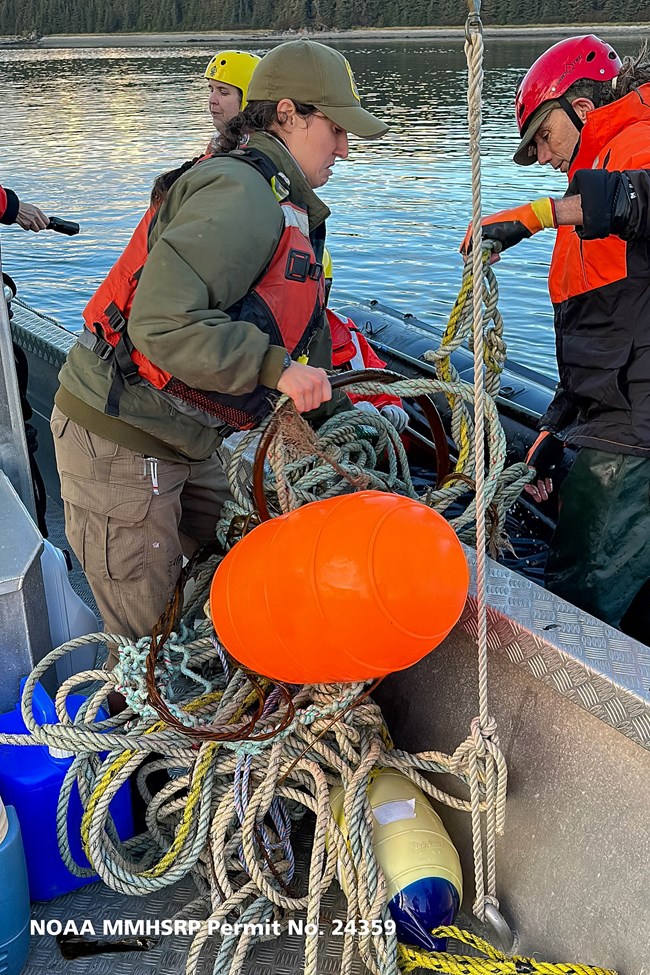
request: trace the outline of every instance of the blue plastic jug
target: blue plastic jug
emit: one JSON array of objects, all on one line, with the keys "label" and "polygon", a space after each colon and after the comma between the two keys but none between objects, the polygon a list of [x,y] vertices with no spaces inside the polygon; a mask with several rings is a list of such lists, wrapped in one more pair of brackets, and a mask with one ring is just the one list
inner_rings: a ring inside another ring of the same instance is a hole
[{"label": "blue plastic jug", "polygon": [[26,866],[20,827],[15,811],[11,805],[6,808],[0,798],[0,877],[2,881],[0,885],[0,972],[4,975],[19,975],[23,968],[29,951],[30,929],[30,906]]},{"label": "blue plastic jug", "polygon": [[[96,881],[98,876],[80,878],[70,873],[60,855],[56,830],[57,804],[61,786],[72,759],[53,757],[47,746],[24,746],[0,745],[0,792],[6,803],[14,806],[22,832],[30,896],[35,901],[49,900]],[[75,782],[68,806],[68,834],[73,858],[80,866],[88,868],[89,864],[82,850],[80,830],[83,809]],[[126,782],[111,801],[110,811],[120,837],[123,841],[133,835],[130,788]],[[34,695],[33,713],[38,723],[57,723],[57,717],[53,702],[41,685],[37,685]],[[0,733],[25,734],[26,730],[18,703],[12,712],[0,715]],[[85,699],[82,695],[72,695],[67,698],[68,712],[73,719]],[[96,720],[104,720],[109,716],[100,710]]]}]

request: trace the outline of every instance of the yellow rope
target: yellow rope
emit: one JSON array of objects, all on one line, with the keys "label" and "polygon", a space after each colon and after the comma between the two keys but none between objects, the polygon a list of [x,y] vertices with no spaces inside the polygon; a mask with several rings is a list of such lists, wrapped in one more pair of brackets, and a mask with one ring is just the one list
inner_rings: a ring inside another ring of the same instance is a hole
[{"label": "yellow rope", "polygon": [[186,803],[184,807],[181,821],[177,829],[172,843],[167,851],[161,859],[149,869],[142,872],[141,876],[145,878],[155,878],[161,876],[173,863],[183,848],[190,832],[193,828],[192,818],[194,809],[201,797],[202,785],[211,765],[214,753],[220,746],[220,742],[210,742],[204,749],[203,754],[195,768]]},{"label": "yellow rope", "polygon": [[[462,282],[461,288],[449,318],[441,344],[441,348],[452,341],[457,331],[459,321],[468,298],[471,294],[472,284],[472,275],[467,275]],[[461,419],[460,433],[459,454],[456,466],[456,471],[464,470],[470,450],[470,435],[466,419]],[[437,366],[438,375],[443,381],[452,382],[451,358],[448,356],[444,359],[440,360]],[[454,407],[455,397],[447,396],[450,407]]]},{"label": "yellow rope", "polygon": [[[96,784],[85,809],[81,824],[81,833],[82,847],[86,856],[89,856],[89,837],[90,825],[96,808],[102,797],[109,788],[114,778],[136,753],[135,749],[127,749],[122,753],[110,764]],[[223,691],[215,691],[187,703],[184,707],[184,711],[191,712],[197,710],[206,705],[219,700],[223,695]],[[165,729],[166,723],[162,721],[158,721],[144,732],[145,736]]]},{"label": "yellow rope", "polygon": [[[203,753],[195,767],[186,803],[184,807],[181,821],[176,831],[173,842],[163,857],[153,866],[140,875],[145,878],[155,878],[165,873],[183,849],[188,836],[193,827],[192,817],[194,809],[200,799],[204,780],[211,766],[214,754],[220,746],[222,742],[211,742],[204,748]],[[247,709],[258,697],[253,690],[233,714],[227,723],[235,724],[239,721]],[[264,686],[268,685],[268,681],[262,681]],[[199,702],[192,702],[197,708]]]},{"label": "yellow rope", "polygon": [[486,957],[456,955],[448,952],[428,952],[398,944],[398,964],[401,972],[407,973],[421,968],[450,975],[617,975],[615,971],[576,963],[550,963],[520,956],[508,956],[483,939],[469,932],[453,926],[442,926],[432,930],[432,938],[450,938],[468,945],[483,953]]},{"label": "yellow rope", "polygon": [[[471,274],[466,274],[463,279],[460,290],[449,317],[441,343],[441,350],[452,342],[456,335],[467,301],[472,295],[473,278]],[[471,434],[466,419],[462,417],[460,427],[460,442],[457,446],[459,453],[455,471],[464,471],[471,450]],[[447,382],[453,381],[450,355],[437,361],[436,368],[439,378]],[[500,373],[502,368],[494,356],[493,352],[484,341],[484,361],[491,372]],[[453,410],[456,397],[446,396],[450,406]],[[489,253],[484,251],[482,257],[484,265],[489,258]]]},{"label": "yellow rope", "polygon": [[[214,753],[220,746],[220,742],[214,742],[205,747],[202,755],[195,767],[183,814],[172,843],[161,859],[140,876],[147,878],[161,877],[175,860],[184,847],[187,838],[192,828],[193,811],[200,799],[203,782],[211,764]],[[132,757],[137,753],[131,749],[121,754],[109,767],[97,784],[87,805],[82,819],[81,832],[83,850],[90,863],[90,825],[97,805],[117,774]],[[188,712],[195,711],[208,704],[220,699],[223,695],[223,691],[216,691],[188,703],[183,709]],[[227,722],[234,725],[258,696],[252,691]],[[144,733],[151,734],[166,727],[165,722],[159,721]]]}]

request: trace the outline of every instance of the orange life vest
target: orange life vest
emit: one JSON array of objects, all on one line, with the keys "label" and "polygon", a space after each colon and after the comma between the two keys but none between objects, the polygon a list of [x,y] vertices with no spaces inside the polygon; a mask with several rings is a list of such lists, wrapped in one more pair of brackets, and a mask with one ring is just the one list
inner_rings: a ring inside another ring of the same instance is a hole
[{"label": "orange life vest", "polygon": [[[125,383],[148,383],[167,397],[181,411],[195,415],[208,425],[223,428],[224,435],[233,430],[248,429],[258,424],[271,409],[279,391],[259,386],[250,394],[234,395],[190,387],[154,363],[135,348],[128,334],[128,320],[137,284],[148,255],[148,238],[155,212],[151,207],[141,220],[123,253],[84,309],[84,329],[77,340],[102,358],[113,362],[116,374],[103,412],[119,417],[119,400]],[[320,325],[324,306],[324,281],[322,265],[324,234],[311,240],[307,210],[285,199],[278,199],[284,218],[284,229],[269,265],[246,295],[225,311],[231,318],[251,322],[271,338],[271,344],[285,347],[294,360],[305,353],[315,332]],[[244,149],[228,155],[254,166],[273,186],[275,192],[286,187],[285,179],[268,157],[256,150]]]}]

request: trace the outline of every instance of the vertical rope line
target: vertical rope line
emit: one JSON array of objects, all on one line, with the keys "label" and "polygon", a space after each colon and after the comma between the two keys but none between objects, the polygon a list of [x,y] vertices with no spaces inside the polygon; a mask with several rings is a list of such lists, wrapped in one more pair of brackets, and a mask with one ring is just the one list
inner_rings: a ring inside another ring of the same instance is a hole
[{"label": "vertical rope line", "polygon": [[465,48],[468,62],[468,120],[472,177],[472,222],[473,320],[475,457],[477,556],[477,595],[479,674],[479,715],[482,727],[486,727],[489,717],[487,687],[487,634],[485,581],[486,567],[485,482],[485,390],[483,354],[483,268],[482,264],[480,140],[481,136],[481,104],[483,81],[483,45],[482,28],[478,14],[480,2],[472,0]]},{"label": "vertical rope line", "polygon": [[[486,579],[485,466],[485,400],[483,314],[483,293],[484,289],[481,220],[481,104],[483,84],[483,40],[480,16],[480,0],[470,0],[470,11],[467,22],[465,48],[468,66],[468,120],[471,166],[472,196],[472,230],[474,397],[476,510],[477,647],[478,657],[479,736],[487,735],[492,724],[489,717],[488,688]],[[481,919],[485,920],[486,894],[498,909],[496,890],[496,776],[493,758],[490,750],[483,748],[482,753],[485,762],[486,814],[486,857],[487,877],[483,876],[483,855],[479,821],[479,834],[474,836],[476,895],[474,910]]]}]

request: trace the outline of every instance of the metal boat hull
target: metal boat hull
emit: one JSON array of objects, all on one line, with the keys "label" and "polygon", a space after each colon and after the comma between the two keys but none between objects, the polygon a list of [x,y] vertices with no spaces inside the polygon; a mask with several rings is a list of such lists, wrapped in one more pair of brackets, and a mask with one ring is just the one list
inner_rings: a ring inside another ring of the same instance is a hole
[{"label": "metal boat hull", "polygon": [[[510,784],[506,833],[497,850],[502,909],[519,931],[523,951],[552,960],[579,960],[635,975],[649,972],[648,932],[650,928],[650,841],[647,823],[650,806],[650,650],[495,563],[489,562],[488,593],[490,636],[490,708],[498,723],[500,742],[509,764]],[[471,718],[477,713],[476,651],[472,595],[460,624],[442,646],[415,667],[386,679],[377,693],[397,745],[412,750],[436,749],[451,752],[466,738]],[[30,365],[30,396],[40,434],[39,461],[52,498],[59,495],[48,424],[59,368],[75,336],[17,305],[12,325],[15,340],[26,350]],[[504,397],[503,410],[519,428],[522,445],[533,436],[534,419],[552,393],[551,382],[517,371],[505,382],[514,392]],[[473,889],[469,816],[446,809],[441,811],[463,859],[467,892]],[[133,962],[111,962],[114,973],[133,971]],[[296,970],[283,957],[272,966],[277,973]],[[357,321],[376,312],[359,304]],[[448,785],[458,791],[457,780]]]}]

